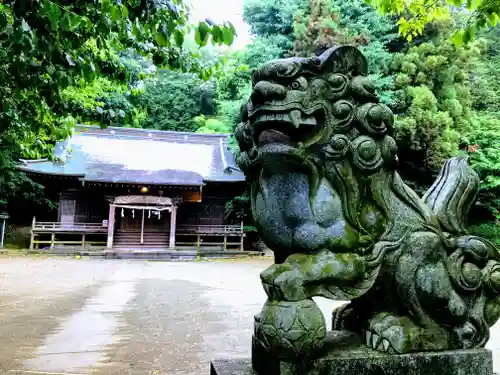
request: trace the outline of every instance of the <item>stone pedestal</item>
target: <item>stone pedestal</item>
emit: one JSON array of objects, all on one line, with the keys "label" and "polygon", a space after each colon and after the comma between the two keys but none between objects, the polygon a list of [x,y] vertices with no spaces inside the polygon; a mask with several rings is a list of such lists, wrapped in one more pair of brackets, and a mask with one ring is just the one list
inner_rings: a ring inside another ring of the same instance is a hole
[{"label": "stone pedestal", "polygon": [[491,352],[485,349],[464,350],[441,352],[427,352],[402,355],[394,355],[375,352],[357,343],[353,346],[352,339],[350,345],[340,346],[334,349],[330,348],[327,354],[319,358],[310,360],[300,359],[296,363],[292,363],[278,360],[271,357],[259,349],[259,346],[254,339],[252,354],[253,359],[216,360],[211,362],[211,375],[493,375],[493,364]]},{"label": "stone pedestal", "polygon": [[212,361],[210,375],[338,375],[493,375],[492,358],[491,352],[483,349],[443,352],[418,353],[409,355],[395,355],[373,354],[369,356],[364,353],[345,352],[344,355],[327,357],[306,363],[292,363],[280,362],[277,368],[271,366],[265,374],[260,374],[253,371],[251,359],[219,360]]}]

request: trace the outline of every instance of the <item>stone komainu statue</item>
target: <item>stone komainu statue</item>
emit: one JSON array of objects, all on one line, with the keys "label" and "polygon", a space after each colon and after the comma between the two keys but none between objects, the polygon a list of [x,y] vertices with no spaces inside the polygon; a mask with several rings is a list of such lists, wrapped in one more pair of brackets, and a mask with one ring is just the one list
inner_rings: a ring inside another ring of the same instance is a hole
[{"label": "stone komainu statue", "polygon": [[265,242],[275,253],[275,263],[260,275],[268,299],[260,314],[255,317],[254,346],[277,358],[286,359],[313,355],[322,349],[326,335],[325,321],[312,297],[318,296],[351,302],[333,312],[333,329],[357,333],[371,350],[392,353],[484,347],[489,337],[489,328],[500,316],[500,268],[498,251],[487,240],[468,234],[465,225],[467,214],[478,193],[479,178],[463,158],[452,158],[446,162],[437,180],[422,199],[404,183],[396,170],[398,160],[395,140],[391,137],[393,115],[389,108],[380,103],[372,83],[367,77],[367,60],[355,47],[339,46],[328,50],[319,57],[276,60],[255,71],[253,78],[253,91],[235,133],[241,150],[238,162],[251,184],[251,203],[255,224]]}]

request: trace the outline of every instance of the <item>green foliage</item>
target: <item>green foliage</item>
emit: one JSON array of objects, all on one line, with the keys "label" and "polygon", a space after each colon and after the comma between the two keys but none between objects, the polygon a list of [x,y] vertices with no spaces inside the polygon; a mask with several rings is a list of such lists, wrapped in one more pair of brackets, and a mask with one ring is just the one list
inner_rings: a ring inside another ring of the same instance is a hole
[{"label": "green foliage", "polygon": [[247,46],[245,50],[238,53],[239,57],[238,58],[241,63],[248,65],[252,70],[272,60],[289,56],[293,45],[288,36],[278,35],[272,35],[270,36],[258,36],[254,37],[253,43]]},{"label": "green foliage", "polygon": [[225,214],[226,218],[229,222],[238,223],[244,222],[248,227],[248,231],[253,229],[252,225],[253,223],[250,205],[250,199],[249,192],[247,191],[241,195],[235,197],[227,202],[225,206]]},{"label": "green foliage", "polygon": [[470,232],[481,237],[485,238],[489,240],[494,244],[495,244],[497,248],[500,248],[500,224],[494,223],[488,222],[490,223],[484,223],[477,225],[472,226],[469,228]]},{"label": "green foliage", "polygon": [[[410,1],[402,19],[402,2],[372,1],[379,13],[361,0],[346,1],[336,0],[311,0],[293,1],[286,4],[280,1],[252,0],[246,4],[246,21],[257,36],[254,43],[236,57],[252,69],[271,59],[293,55],[309,55],[318,53],[334,44],[347,43],[358,46],[370,62],[370,74],[384,103],[388,104],[396,114],[396,137],[400,148],[401,172],[418,191],[426,191],[426,184],[431,183],[445,158],[457,154],[470,145],[479,144],[479,150],[471,156],[473,165],[483,176],[481,203],[496,216],[499,208],[496,186],[499,167],[496,154],[498,147],[498,121],[491,116],[499,111],[500,88],[497,84],[500,70],[498,43],[500,27],[480,32],[480,37],[465,44],[452,37],[457,28],[467,29],[478,16],[478,12],[468,14],[458,9],[451,15],[444,6],[446,2]],[[234,108],[233,124],[238,122],[237,104],[230,106],[228,97],[234,94],[236,84],[229,90],[224,89],[225,85],[219,85],[222,106]],[[398,26],[400,31],[414,43],[409,46],[398,35]],[[420,19],[423,4],[431,7],[425,17]],[[477,9],[483,9],[487,2],[483,1]],[[237,91],[245,92],[242,85]],[[481,38],[489,40],[486,45]]]},{"label": "green foliage", "polygon": [[196,116],[193,120],[198,128],[196,132],[199,133],[211,134],[230,133],[231,131],[231,127],[228,127],[225,123],[220,120],[216,118],[210,118],[203,115],[199,115],[201,116]]},{"label": "green foliage", "polygon": [[389,46],[396,42],[398,36],[394,22],[390,17],[381,15],[368,6],[364,0],[354,0],[346,2],[341,0],[329,0],[334,8],[335,12],[340,16],[340,25],[348,29],[351,35],[355,35],[358,40],[365,41],[365,43],[359,43],[358,47],[363,53],[369,61],[369,69],[370,77],[374,82],[382,102],[391,107],[395,106],[394,87],[394,77],[390,71],[393,58],[393,54],[389,52]]},{"label": "green foliage", "polygon": [[242,104],[246,102],[251,92],[251,69],[246,65],[240,64],[238,59],[231,59],[228,63],[227,67],[223,75],[217,80],[217,90],[216,94],[218,99],[219,115],[227,122],[230,127],[239,121],[240,108]]},{"label": "green foliage", "polygon": [[488,46],[488,55],[491,56],[499,56],[500,54],[500,45],[497,40],[500,40],[500,24],[496,26],[496,27],[485,30],[482,31],[479,35],[480,37],[485,39],[489,41]]},{"label": "green foliage", "polygon": [[304,11],[307,7],[307,2],[302,0],[247,0],[244,4],[244,12],[243,16],[246,23],[250,26],[252,34],[259,36],[270,36],[277,35],[288,36],[292,41],[293,33],[293,28],[294,18],[297,12]]},{"label": "green foliage", "polygon": [[79,85],[66,88],[62,94],[63,102],[57,108],[59,113],[65,113],[68,115],[74,116],[79,123],[94,124],[101,126],[125,126],[140,127],[141,122],[145,119],[145,112],[139,108],[136,108],[129,99],[130,95],[126,86],[102,77],[100,77],[89,83],[82,80]]},{"label": "green foliage", "polygon": [[308,7],[307,1],[301,0],[246,0],[244,3],[244,12],[243,16],[244,20],[250,27],[252,34],[255,35],[254,42],[246,48],[245,55],[241,61],[249,66],[253,69],[266,62],[273,59],[285,57],[290,55],[293,48],[294,40],[294,18],[298,12],[304,12]]},{"label": "green foliage", "polygon": [[333,5],[327,0],[309,0],[309,7],[305,12],[299,13],[295,16],[294,31],[294,54],[297,56],[304,56],[306,57],[320,54],[325,50],[334,45],[347,44],[359,46],[368,43],[364,35],[358,35],[351,33],[349,29],[341,24],[340,16],[336,13]]},{"label": "green foliage", "polygon": [[393,67],[396,77],[395,82],[397,90],[398,102],[394,112],[398,115],[396,120],[397,139],[400,145],[402,160],[417,164],[429,169],[439,168],[444,160],[457,152],[461,134],[469,131],[471,124],[472,96],[470,90],[469,75],[481,54],[481,49],[479,43],[458,47],[453,46],[448,40],[443,39],[432,42],[428,42],[411,48],[404,54],[400,53],[395,55]]},{"label": "green foliage", "polygon": [[488,52],[484,59],[477,64],[472,78],[472,91],[474,98],[474,108],[478,110],[483,110],[500,113],[500,87],[498,83],[500,80],[500,50],[497,54],[494,46],[498,45],[492,40],[488,45]]},{"label": "green foliage", "polygon": [[146,83],[140,93],[132,98],[133,102],[136,107],[141,108],[147,113],[147,117],[141,122],[142,127],[147,128],[163,130],[180,131],[196,131],[198,127],[193,118],[201,114],[200,103],[200,97],[203,91],[204,83],[200,78],[193,74],[183,73],[168,71],[162,71],[156,79]]},{"label": "green foliage", "polygon": [[[477,151],[471,154],[471,162],[474,167],[480,174],[483,179],[483,188],[489,190],[495,191],[500,194],[500,115],[497,113],[480,112],[474,116],[471,129],[467,136],[467,143],[470,145],[476,145]],[[498,218],[500,221],[500,211],[498,211]]]},{"label": "green foliage", "polygon": [[14,199],[18,202],[28,202],[32,207],[39,206],[43,206],[47,211],[55,208],[53,201],[47,198],[44,193],[44,186],[38,183],[33,182],[25,173],[16,170],[15,158],[18,154],[18,150],[13,147],[5,148],[0,153],[0,164],[2,167],[0,170],[0,207],[9,209],[9,204]]},{"label": "green foliage", "polygon": [[355,0],[347,2],[339,0],[310,0],[307,11],[296,14],[294,27],[295,33],[294,55],[299,56],[308,56],[318,54],[330,47],[337,44],[348,44],[357,46],[366,56],[369,62],[370,76],[374,82],[383,102],[390,106],[394,106],[394,78],[389,72],[393,57],[386,47],[397,38],[397,34],[394,30],[394,23],[387,17],[378,15],[375,11],[366,5],[363,0]]},{"label": "green foliage", "polygon": [[[59,0],[5,0],[0,5],[0,127],[0,168],[3,174],[2,183],[0,200],[5,203],[12,185],[20,186],[22,182],[15,179],[14,161],[21,157],[31,158],[50,157],[55,140],[67,137],[77,120],[66,111],[58,112],[68,100],[66,89],[71,86],[80,87],[82,80],[91,83],[98,76],[107,76],[111,79],[130,83],[129,69],[120,61],[118,52],[132,50],[149,57],[156,65],[198,73],[206,78],[213,73],[213,67],[204,68],[190,53],[183,52],[182,45],[185,36],[192,29],[198,45],[204,45],[210,40],[216,44],[230,44],[235,31],[231,24],[216,25],[202,22],[193,27],[188,25],[188,10],[180,0],[131,0],[65,1]],[[108,101],[107,110],[110,123],[117,99],[110,96],[102,99]],[[84,109],[91,99],[83,94]]]},{"label": "green foliage", "polygon": [[450,15],[458,8],[462,10],[466,9],[469,14],[468,19],[464,26],[456,31],[452,38],[456,45],[470,42],[474,37],[477,31],[490,26],[495,27],[500,17],[500,0],[467,0],[465,3],[461,0],[443,0],[439,1],[433,0],[367,0],[367,3],[372,5],[383,14],[390,14],[401,18],[398,22],[400,33],[410,41],[416,36],[423,33],[424,27],[428,24],[450,18]]}]

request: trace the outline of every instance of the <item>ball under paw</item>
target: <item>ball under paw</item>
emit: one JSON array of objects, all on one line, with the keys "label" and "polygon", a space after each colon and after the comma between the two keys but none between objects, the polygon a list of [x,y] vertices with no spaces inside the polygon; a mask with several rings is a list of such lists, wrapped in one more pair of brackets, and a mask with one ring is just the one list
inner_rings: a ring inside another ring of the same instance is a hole
[{"label": "ball under paw", "polygon": [[318,351],[323,346],[326,335],[326,327],[324,318],[319,308],[314,301],[309,299],[295,302],[283,301],[274,301],[268,300],[264,306],[262,311],[256,324],[256,336],[259,340],[269,352],[278,357],[283,359],[292,358],[299,356],[309,356]]}]

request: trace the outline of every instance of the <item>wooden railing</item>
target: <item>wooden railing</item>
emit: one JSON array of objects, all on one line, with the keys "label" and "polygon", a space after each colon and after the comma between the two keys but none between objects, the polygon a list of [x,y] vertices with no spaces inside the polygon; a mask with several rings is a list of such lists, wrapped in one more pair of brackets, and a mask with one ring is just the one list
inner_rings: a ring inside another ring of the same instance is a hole
[{"label": "wooden railing", "polygon": [[[42,244],[49,244],[51,249],[58,245],[79,245],[83,248],[89,245],[106,245],[101,241],[92,243],[86,240],[86,235],[99,234],[103,234],[107,233],[108,228],[101,223],[74,223],[52,222],[38,222],[33,218],[31,237],[31,242],[30,249],[37,248]],[[181,246],[193,246],[199,248],[205,246],[219,246],[225,249],[233,247],[243,250],[243,241],[245,234],[242,225],[181,225],[176,228],[176,245]],[[69,234],[69,232],[82,237],[78,240],[58,240],[55,236]],[[51,236],[45,240],[40,239],[44,236]],[[164,233],[168,233],[169,229],[168,227],[164,229]]]},{"label": "wooden railing", "polygon": [[32,231],[70,231],[79,232],[83,231],[88,232],[93,232],[91,231],[100,232],[107,231],[107,228],[101,223],[74,223],[52,222],[39,222],[33,221]]},{"label": "wooden railing", "polygon": [[[33,217],[30,245],[30,249],[39,249],[41,245],[49,245],[50,249],[53,249],[57,246],[76,246],[81,248],[82,250],[91,247],[103,248],[106,243],[105,238],[97,240],[88,240],[87,235],[91,236],[98,234],[101,236],[107,232],[107,228],[101,223],[75,223],[53,222],[38,222]],[[71,233],[72,237],[78,237],[71,239],[67,238],[61,239],[56,238],[56,235],[67,235]]]},{"label": "wooden railing", "polygon": [[[74,223],[52,222],[38,222],[34,220],[31,228],[35,231],[57,231],[64,230],[77,232],[80,231],[97,231],[99,232],[108,230],[102,223]],[[181,225],[175,230],[179,233],[192,234],[232,234],[239,235],[243,233],[243,229],[241,225]],[[169,228],[165,228],[165,232],[168,232]]]},{"label": "wooden railing", "polygon": [[181,233],[190,234],[224,234],[228,235],[231,234],[239,235],[243,233],[243,227],[240,225],[181,225],[177,228],[177,232]]}]

